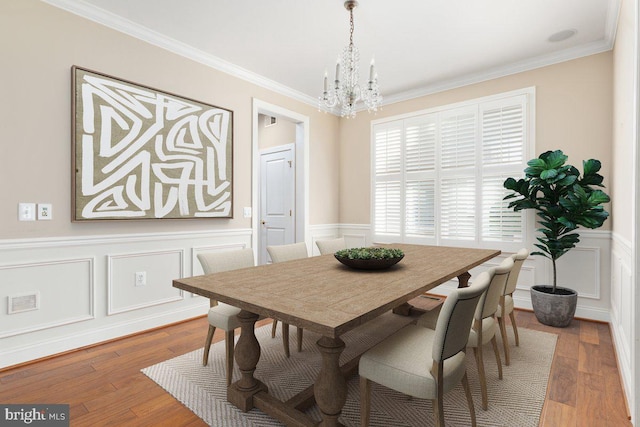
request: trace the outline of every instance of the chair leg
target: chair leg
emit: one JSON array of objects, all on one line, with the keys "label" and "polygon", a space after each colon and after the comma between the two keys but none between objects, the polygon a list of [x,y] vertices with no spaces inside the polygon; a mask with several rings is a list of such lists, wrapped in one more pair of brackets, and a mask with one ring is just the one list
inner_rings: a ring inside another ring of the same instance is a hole
[{"label": "chair leg", "polygon": [[278,322],[277,319],[274,319],[272,325],[272,329],[271,334],[272,338],[275,338],[277,325]]},{"label": "chair leg", "polygon": [[492,345],[496,359],[497,365],[498,367],[499,379],[503,379],[502,367],[500,355],[495,334],[491,340]]},{"label": "chair leg", "polygon": [[508,339],[506,329],[506,322],[504,316],[502,317],[497,317],[498,321],[502,340],[505,358],[505,365],[509,366],[510,362],[510,357]]},{"label": "chair leg", "polygon": [[286,357],[288,358],[290,357],[289,344],[289,324],[283,322],[282,325],[283,344]]},{"label": "chair leg", "polygon": [[213,336],[216,328],[214,326],[210,325],[209,326],[209,327],[206,340],[205,342],[203,358],[203,366],[207,366],[208,362],[208,358]]},{"label": "chair leg", "polygon": [[478,347],[474,347],[474,352],[476,360],[477,365],[481,391],[482,401],[482,406],[483,410],[488,410],[488,405],[487,388],[485,372],[484,367],[482,349],[482,345],[479,343]]},{"label": "chair leg", "polygon": [[234,361],[234,330],[230,330],[225,332],[225,342],[226,364],[226,378],[227,386],[231,385],[232,381]]},{"label": "chair leg", "polygon": [[471,391],[469,386],[468,377],[465,371],[464,377],[463,375],[462,382],[463,386],[467,400],[469,410],[471,419],[471,426],[476,427],[476,421],[475,410],[472,397]]},{"label": "chair leg", "polygon": [[371,392],[371,382],[367,378],[360,376],[360,412],[361,418],[360,427],[366,427],[369,425],[370,415],[370,408],[371,400],[370,396]]},{"label": "chair leg", "polygon": [[519,346],[519,338],[518,333],[515,316],[515,313],[512,311],[509,316],[510,316],[511,321],[512,325],[514,331],[515,341],[516,346]]},{"label": "chair leg", "polygon": [[303,335],[303,328],[299,327],[296,327],[297,331],[297,351],[300,352],[302,351]]},{"label": "chair leg", "polygon": [[436,399],[432,399],[434,400],[431,400],[433,411],[434,419],[434,423],[435,427],[443,427],[445,426],[441,426],[438,405],[438,400]]}]

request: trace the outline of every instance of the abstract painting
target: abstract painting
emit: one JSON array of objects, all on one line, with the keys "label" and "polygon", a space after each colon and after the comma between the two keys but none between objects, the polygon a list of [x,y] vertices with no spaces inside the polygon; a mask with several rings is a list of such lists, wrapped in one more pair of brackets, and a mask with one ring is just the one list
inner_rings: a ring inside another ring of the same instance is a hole
[{"label": "abstract painting", "polygon": [[73,174],[72,221],[105,220],[204,218],[231,218],[233,197],[233,111],[175,95],[78,67],[72,68],[72,158]]}]

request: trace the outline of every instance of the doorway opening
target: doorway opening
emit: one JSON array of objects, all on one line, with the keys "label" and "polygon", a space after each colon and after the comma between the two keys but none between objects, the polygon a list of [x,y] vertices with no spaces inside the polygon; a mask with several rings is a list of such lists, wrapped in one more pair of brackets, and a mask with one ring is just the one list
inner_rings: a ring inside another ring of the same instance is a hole
[{"label": "doorway opening", "polygon": [[[261,166],[268,157],[261,156],[261,150],[264,154],[283,152],[282,148],[272,147],[261,147],[260,134],[260,126],[265,126],[265,116],[270,122],[287,123],[292,126],[292,135],[294,141],[282,140],[282,146],[290,144],[292,159],[274,159],[272,155],[271,171],[276,183],[286,175],[278,175],[286,172],[284,168],[291,161],[291,169],[293,173],[293,182],[292,189],[294,201],[291,209],[292,231],[292,242],[308,242],[309,214],[309,200],[308,196],[309,182],[308,178],[309,162],[309,118],[305,116],[283,108],[254,98],[253,103],[252,126],[253,124],[252,141],[252,245],[258,264],[268,263],[265,250],[269,235],[265,227],[269,226],[267,218],[262,218],[263,207],[271,205],[280,207],[284,215],[289,215],[289,208],[285,211],[276,193],[272,203],[264,199],[263,188],[265,177]],[[272,233],[271,237],[277,236],[278,233]],[[285,185],[280,190],[285,191]]]}]

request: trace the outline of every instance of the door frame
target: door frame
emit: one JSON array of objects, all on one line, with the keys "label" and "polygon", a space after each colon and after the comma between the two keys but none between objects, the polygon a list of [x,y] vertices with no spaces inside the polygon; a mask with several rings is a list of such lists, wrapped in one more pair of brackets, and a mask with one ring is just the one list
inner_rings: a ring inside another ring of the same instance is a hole
[{"label": "door frame", "polygon": [[255,212],[259,207],[260,179],[260,156],[258,130],[259,122],[259,114],[262,114],[295,122],[296,124],[295,161],[295,242],[306,242],[308,250],[310,240],[309,233],[309,117],[261,100],[253,97],[252,102],[252,215],[251,223],[252,227],[252,247],[254,251],[254,255],[258,260],[259,226],[258,218],[260,214]]}]

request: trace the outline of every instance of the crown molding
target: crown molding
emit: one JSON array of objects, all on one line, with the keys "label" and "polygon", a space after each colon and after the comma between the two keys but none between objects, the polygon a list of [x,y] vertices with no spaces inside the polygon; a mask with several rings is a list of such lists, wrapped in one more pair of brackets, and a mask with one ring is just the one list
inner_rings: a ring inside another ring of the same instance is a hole
[{"label": "crown molding", "polygon": [[[127,19],[80,0],[40,0],[46,3],[149,43],[251,83],[312,106],[318,107],[317,99],[217,57],[139,25]],[[381,106],[388,105],[457,88],[519,73],[612,50],[615,40],[618,16],[620,12],[621,0],[611,0],[607,12],[604,40],[524,60],[504,66],[499,66],[477,73],[469,74],[391,95],[385,96]],[[340,114],[330,109],[321,107],[321,111],[339,116]],[[355,111],[360,112],[367,109],[362,106]]]},{"label": "crown molding", "polygon": [[198,49],[137,24],[127,19],[87,3],[81,0],[40,0],[46,3],[133,37],[223,72],[275,92],[307,104],[317,107],[317,99],[241,67]]},{"label": "crown molding", "polygon": [[437,93],[491,80],[548,66],[596,54],[611,50],[613,46],[613,42],[608,40],[604,40],[549,54],[544,55],[510,64],[506,66],[495,67],[482,72],[469,74],[452,79],[435,83],[416,89],[403,92],[386,97],[383,106]]}]

